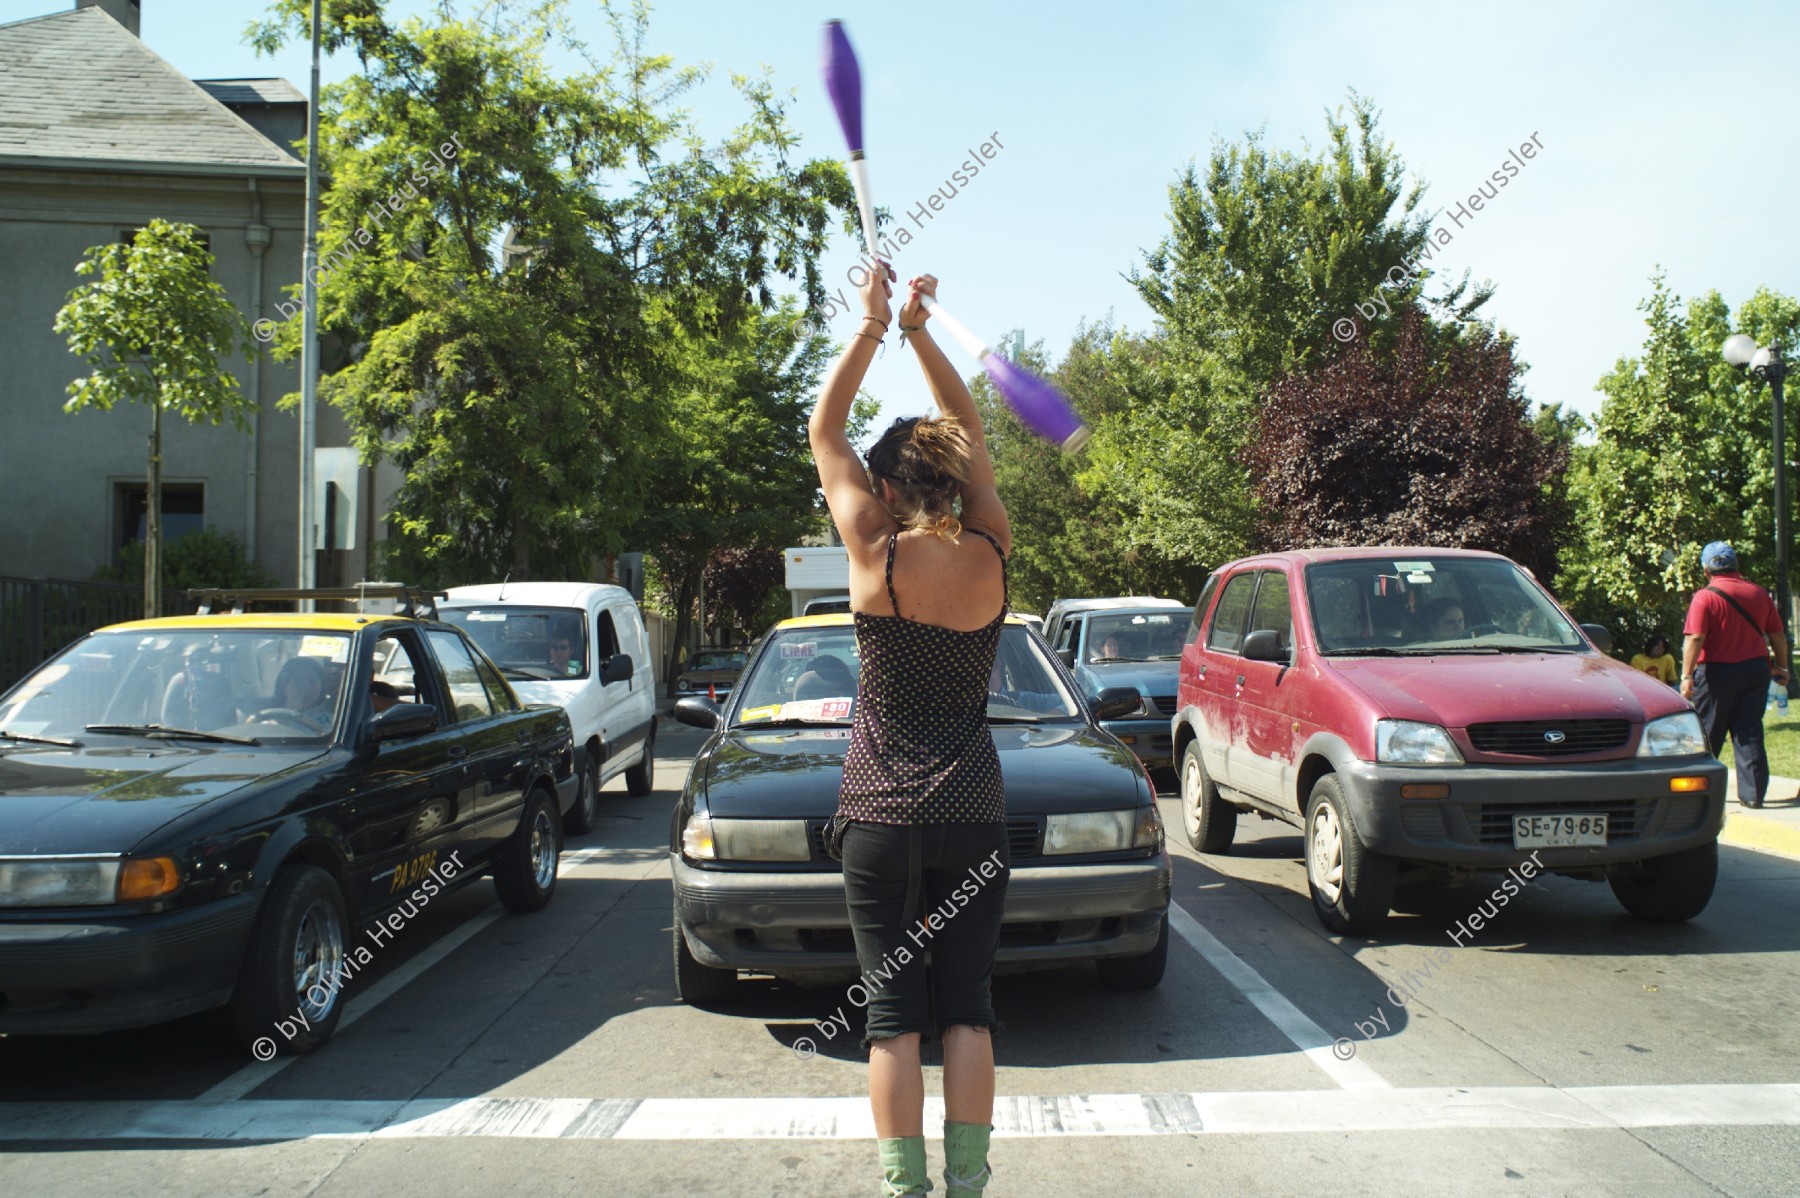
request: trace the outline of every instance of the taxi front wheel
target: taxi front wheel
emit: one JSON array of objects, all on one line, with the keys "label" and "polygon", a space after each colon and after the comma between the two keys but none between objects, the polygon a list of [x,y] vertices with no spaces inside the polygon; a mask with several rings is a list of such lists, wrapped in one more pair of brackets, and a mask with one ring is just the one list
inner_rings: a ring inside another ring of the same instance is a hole
[{"label": "taxi front wheel", "polygon": [[283,867],[271,884],[227,1011],[235,1037],[264,1061],[277,1052],[288,1055],[310,1052],[330,1038],[341,1014],[347,922],[345,901],[334,877],[317,866],[298,864]]},{"label": "taxi front wheel", "polygon": [[540,910],[548,904],[556,887],[558,861],[561,842],[555,804],[543,789],[539,787],[528,796],[520,825],[502,849],[493,869],[493,877],[500,902],[511,911],[522,913]]}]

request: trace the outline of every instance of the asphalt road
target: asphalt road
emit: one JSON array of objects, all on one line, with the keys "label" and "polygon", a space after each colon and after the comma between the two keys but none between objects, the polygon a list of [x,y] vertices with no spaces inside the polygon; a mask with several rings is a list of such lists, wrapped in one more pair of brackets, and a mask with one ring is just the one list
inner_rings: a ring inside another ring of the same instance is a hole
[{"label": "asphalt road", "polygon": [[[1626,918],[1605,886],[1551,879],[1534,882],[1490,926],[1458,946],[1447,935],[1490,887],[1428,895],[1376,941],[1327,936],[1310,912],[1296,832],[1246,817],[1234,855],[1201,863],[1173,833],[1177,934],[1163,986],[1147,995],[1113,995],[1082,968],[997,979],[999,1094],[992,1194],[1792,1195],[1800,1142],[1800,862],[1727,847],[1714,903],[1690,925],[1650,926]],[[207,1018],[96,1038],[0,1039],[0,1195],[164,1192],[197,1195],[857,1195],[877,1193],[872,1136],[852,1034],[826,1041],[814,1024],[845,1002],[843,993],[750,981],[730,1010],[700,1011],[676,1002],[670,972],[667,812],[702,734],[670,724],[659,731],[658,791],[635,801],[613,783],[594,834],[570,842],[555,902],[537,916],[502,915],[485,883],[424,912],[357,982],[337,1038],[317,1054],[262,1064],[223,1046]]]}]

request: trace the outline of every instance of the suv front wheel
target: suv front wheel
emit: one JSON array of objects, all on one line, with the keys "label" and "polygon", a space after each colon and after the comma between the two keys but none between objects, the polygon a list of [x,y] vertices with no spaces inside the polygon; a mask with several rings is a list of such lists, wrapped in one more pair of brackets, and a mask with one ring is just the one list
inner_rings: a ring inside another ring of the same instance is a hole
[{"label": "suv front wheel", "polygon": [[1623,907],[1636,918],[1656,922],[1681,922],[1699,915],[1709,903],[1715,885],[1718,865],[1718,847],[1716,841],[1697,847],[1643,862],[1632,868],[1613,872],[1608,878],[1611,888]]},{"label": "suv front wheel", "polygon": [[1315,910],[1326,929],[1342,934],[1363,934],[1373,931],[1385,921],[1395,891],[1396,859],[1367,849],[1361,841],[1336,776],[1328,773],[1314,785],[1307,806],[1305,845],[1308,880]]}]

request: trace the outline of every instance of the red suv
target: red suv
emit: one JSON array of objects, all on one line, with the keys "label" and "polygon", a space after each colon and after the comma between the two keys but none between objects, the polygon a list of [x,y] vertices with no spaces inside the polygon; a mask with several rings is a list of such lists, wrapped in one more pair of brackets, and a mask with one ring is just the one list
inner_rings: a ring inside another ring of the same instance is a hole
[{"label": "red suv", "polygon": [[1679,692],[1606,656],[1606,629],[1575,624],[1527,572],[1502,555],[1468,550],[1382,547],[1299,551],[1242,559],[1213,572],[1197,601],[1181,663],[1173,737],[1187,838],[1202,854],[1228,851],[1240,812],[1254,811],[1302,827],[1310,889],[1320,921],[1335,932],[1367,932],[1385,920],[1398,878],[1460,881],[1479,871],[1505,871],[1492,910],[1542,872],[1608,881],[1623,907],[1641,919],[1687,920],[1705,908],[1714,886],[1727,771],[1708,753],[1699,721]]}]

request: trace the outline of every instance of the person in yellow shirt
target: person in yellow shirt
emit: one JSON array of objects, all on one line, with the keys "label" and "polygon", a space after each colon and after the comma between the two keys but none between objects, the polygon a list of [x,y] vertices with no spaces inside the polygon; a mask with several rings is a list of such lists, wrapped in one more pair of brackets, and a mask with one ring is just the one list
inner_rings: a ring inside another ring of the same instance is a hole
[{"label": "person in yellow shirt", "polygon": [[1659,634],[1653,634],[1648,639],[1642,652],[1634,656],[1631,662],[1632,667],[1643,671],[1671,686],[1676,685],[1679,673],[1676,661],[1670,651],[1666,638]]}]

